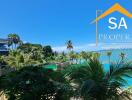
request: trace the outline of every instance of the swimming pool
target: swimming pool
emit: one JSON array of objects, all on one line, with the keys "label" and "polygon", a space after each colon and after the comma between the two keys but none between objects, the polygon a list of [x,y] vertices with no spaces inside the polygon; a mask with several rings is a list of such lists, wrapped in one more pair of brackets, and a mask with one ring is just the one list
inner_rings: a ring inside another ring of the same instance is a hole
[{"label": "swimming pool", "polygon": [[51,64],[49,65],[44,65],[43,67],[47,69],[57,70],[57,68],[56,64]]}]

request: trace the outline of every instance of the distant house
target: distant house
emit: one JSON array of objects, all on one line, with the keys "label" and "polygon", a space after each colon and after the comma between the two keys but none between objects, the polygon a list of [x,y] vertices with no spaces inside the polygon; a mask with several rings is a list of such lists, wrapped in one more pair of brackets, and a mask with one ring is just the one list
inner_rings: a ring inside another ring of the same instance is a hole
[{"label": "distant house", "polygon": [[0,55],[8,55],[9,52],[8,47],[8,39],[0,39]]}]

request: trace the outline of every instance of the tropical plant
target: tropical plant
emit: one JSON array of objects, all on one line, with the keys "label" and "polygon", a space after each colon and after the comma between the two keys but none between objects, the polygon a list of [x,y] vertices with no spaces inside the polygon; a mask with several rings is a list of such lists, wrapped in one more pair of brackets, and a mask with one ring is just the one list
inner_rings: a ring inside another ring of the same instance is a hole
[{"label": "tropical plant", "polygon": [[72,50],[69,54],[69,56],[71,63],[73,63],[75,59],[77,62],[78,57],[77,53],[76,53],[73,51]]},{"label": "tropical plant", "polygon": [[13,48],[13,34],[8,34],[8,47],[12,46],[12,50]]},{"label": "tropical plant", "polygon": [[18,34],[12,33],[14,34],[9,34],[8,37],[8,44],[9,48],[11,45],[13,50],[14,49],[13,47],[13,43],[15,46],[14,46],[16,50],[16,45],[20,43],[21,42],[20,38]]},{"label": "tropical plant", "polygon": [[53,59],[53,56],[54,54],[52,49],[51,46],[44,46],[43,49],[43,53],[44,57],[46,60],[47,61]]},{"label": "tropical plant", "polygon": [[82,51],[80,54],[83,60],[84,58],[87,62],[89,58],[90,59],[92,57],[92,53],[90,52],[89,52]]},{"label": "tropical plant", "polygon": [[110,62],[112,53],[110,50],[108,53],[107,51],[107,55],[109,60],[109,65],[111,61]]},{"label": "tropical plant", "polygon": [[92,59],[99,59],[101,54],[99,52],[96,52],[92,53]]},{"label": "tropical plant", "polygon": [[16,48],[19,50],[23,52],[24,53],[28,53],[32,52],[32,48],[33,49],[41,50],[42,49],[42,45],[38,44],[26,43],[24,43],[20,45]]},{"label": "tropical plant", "polygon": [[16,51],[13,50],[9,52],[11,53],[9,55],[4,57],[4,60],[8,65],[9,66],[13,68],[18,69],[23,66],[24,62],[24,58],[22,54],[21,55],[20,51],[14,50]]},{"label": "tropical plant", "polygon": [[19,46],[18,46],[17,50],[19,50],[24,57],[25,61],[24,64],[28,65],[37,64],[41,64],[45,63],[44,54],[42,45],[36,44],[27,43],[23,44]]},{"label": "tropical plant", "polygon": [[0,69],[3,68],[5,68],[7,66],[7,62],[4,60],[4,56],[0,56]]},{"label": "tropical plant", "polygon": [[13,42],[11,38],[9,36],[8,38],[8,46],[11,50],[10,46],[11,48],[11,45],[13,50]]},{"label": "tropical plant", "polygon": [[53,54],[56,58],[59,54],[57,51],[54,51]]},{"label": "tropical plant", "polygon": [[72,94],[72,89],[69,85],[69,84],[65,79],[63,74],[59,72],[55,72],[51,70],[43,68],[44,67],[38,66],[27,66],[17,71],[9,73],[8,75],[1,77],[0,82],[0,88],[7,96],[8,100],[69,100],[70,98],[71,92]]},{"label": "tropical plant", "polygon": [[13,40],[15,47],[16,50],[16,45],[18,45],[20,41],[20,38],[18,34],[13,34]]},{"label": "tropical plant", "polygon": [[120,55],[122,61],[123,61],[125,57],[125,53],[121,52]]},{"label": "tropical plant", "polygon": [[79,53],[75,53],[75,56],[76,64],[78,64],[80,59],[80,54]]},{"label": "tropical plant", "polygon": [[70,52],[73,48],[73,44],[71,40],[69,40],[66,42],[67,48]]},{"label": "tropical plant", "polygon": [[67,56],[65,52],[61,52],[63,53],[58,53],[56,54],[54,53],[55,62],[64,62],[68,61],[68,60]]},{"label": "tropical plant", "polygon": [[67,76],[70,82],[74,84],[73,86],[74,86],[77,91],[76,93],[85,100],[120,100],[121,97],[127,98],[128,95],[121,94],[120,91],[122,91],[122,85],[123,87],[126,83],[126,79],[125,81],[124,77],[131,77],[132,75],[132,65],[129,63],[119,63],[110,65],[110,69],[106,71],[104,70],[103,66],[99,61],[98,59],[90,59],[88,64],[87,65],[73,66],[67,68],[66,70],[68,70],[67,72]]}]

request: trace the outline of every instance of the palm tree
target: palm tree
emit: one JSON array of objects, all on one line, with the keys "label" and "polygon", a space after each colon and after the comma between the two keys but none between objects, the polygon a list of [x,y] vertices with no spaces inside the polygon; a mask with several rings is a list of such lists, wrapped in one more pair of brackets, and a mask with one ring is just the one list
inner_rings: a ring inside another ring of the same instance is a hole
[{"label": "palm tree", "polygon": [[4,57],[4,60],[7,62],[8,66],[12,67],[16,69],[18,69],[24,66],[24,57],[21,53],[20,51],[16,50],[14,51],[10,51],[10,54],[8,56]]},{"label": "palm tree", "polygon": [[76,65],[78,63],[79,59],[79,55],[80,54],[76,53],[75,52],[74,57],[76,61]]},{"label": "palm tree", "polygon": [[12,33],[14,34],[9,34],[8,37],[8,46],[12,46],[12,50],[13,48],[13,43],[15,45],[15,49],[16,49],[16,45],[20,43],[21,42],[20,38],[18,34]]},{"label": "palm tree", "polygon": [[97,52],[93,53],[92,54],[92,58],[95,59],[99,59],[101,54]]},{"label": "palm tree", "polygon": [[70,52],[73,48],[73,44],[71,40],[69,40],[66,42],[67,48]]},{"label": "palm tree", "polygon": [[20,40],[20,36],[19,38],[18,34],[13,34],[13,40],[15,47],[16,50],[16,45],[19,44]]},{"label": "palm tree", "polygon": [[109,64],[110,64],[110,60],[112,53],[110,50],[108,53],[107,51],[107,55],[109,60]]},{"label": "palm tree", "polygon": [[123,61],[125,57],[125,53],[121,52],[120,55],[122,61]]},{"label": "palm tree", "polygon": [[76,57],[75,53],[76,52],[72,51],[69,53],[69,57],[72,64],[73,62]]},{"label": "palm tree", "polygon": [[61,54],[61,58],[63,59],[60,59],[60,61],[65,62],[68,60],[67,57],[66,53],[63,51]]},{"label": "palm tree", "polygon": [[12,46],[12,50],[13,48],[13,34],[8,34],[8,47]]},{"label": "palm tree", "polygon": [[86,61],[92,57],[92,53],[88,52],[82,51],[80,54],[83,60],[84,58]]},{"label": "palm tree", "polygon": [[119,63],[111,65],[109,70],[105,71],[102,64],[100,63],[98,59],[90,59],[88,64],[84,65],[76,66],[72,66],[67,69],[67,76],[70,82],[72,82],[74,87],[75,87],[76,93],[78,93],[80,97],[81,97],[85,100],[120,100],[120,98],[127,98],[128,95],[124,94],[121,92],[119,91],[122,91],[122,85],[123,87],[126,83],[126,79],[125,81],[124,76],[127,77],[131,77],[132,75],[132,67],[131,63]]}]

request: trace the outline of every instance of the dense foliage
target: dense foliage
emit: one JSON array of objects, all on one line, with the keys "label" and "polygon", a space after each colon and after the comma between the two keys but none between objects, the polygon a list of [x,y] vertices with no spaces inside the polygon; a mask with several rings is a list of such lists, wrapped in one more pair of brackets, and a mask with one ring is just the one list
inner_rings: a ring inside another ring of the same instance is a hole
[{"label": "dense foliage", "polygon": [[130,100],[132,99],[132,98],[129,97],[130,94],[123,93],[120,91],[123,91],[122,86],[125,86],[126,82],[127,81],[123,78],[126,77],[132,77],[132,64],[130,63],[123,63],[121,62],[116,64],[112,64],[110,65],[110,69],[107,71],[104,70],[103,65],[97,60],[99,59],[90,59],[87,65],[71,66],[70,68],[66,69],[66,73],[68,78],[70,82],[75,84],[75,87],[79,96],[80,96],[86,100],[121,100],[127,100],[122,98],[126,98]]},{"label": "dense foliage", "polygon": [[[113,52],[109,51],[104,55],[108,56],[109,69],[106,72],[103,65],[100,61],[101,54],[98,52],[89,52],[83,51],[79,53],[73,51],[73,44],[71,40],[66,42],[66,47],[68,50],[68,52],[61,52],[53,51],[51,46],[47,45],[48,46],[43,46],[39,44],[23,43],[18,35],[14,33],[8,35],[9,43],[8,41],[9,51],[9,56],[3,56],[5,55],[0,56],[0,70],[2,70],[0,74],[0,94],[5,94],[9,100],[70,100],[70,98],[78,99],[81,98],[84,100],[131,100],[132,91],[131,93],[130,89],[124,91],[123,87],[126,83],[125,77],[130,78],[132,77],[132,63],[125,61],[125,53],[120,53],[119,58],[120,56],[119,62],[112,64],[111,57]],[[46,68],[46,65],[51,65],[49,64],[53,64],[57,65],[57,70],[51,70],[50,68]]]},{"label": "dense foliage", "polygon": [[1,85],[0,83],[1,91],[2,89],[7,96],[8,96],[8,100],[51,100],[51,98],[54,98],[56,100],[68,100],[69,95],[68,92],[70,92],[72,90],[69,86],[68,83],[63,76],[63,74],[59,72],[55,72],[51,70],[43,68],[44,67],[36,66],[38,67],[32,66],[28,66],[23,68],[18,71],[12,72],[5,76],[1,77],[1,81],[0,79]]}]

